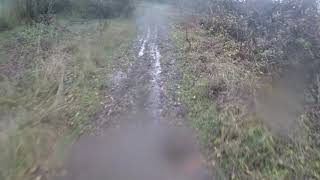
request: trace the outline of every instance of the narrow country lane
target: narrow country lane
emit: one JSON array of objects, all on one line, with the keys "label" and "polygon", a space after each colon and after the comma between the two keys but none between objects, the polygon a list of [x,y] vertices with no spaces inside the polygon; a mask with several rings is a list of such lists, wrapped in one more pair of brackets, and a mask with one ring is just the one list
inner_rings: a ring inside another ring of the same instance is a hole
[{"label": "narrow country lane", "polygon": [[171,73],[172,69],[169,67],[175,64],[163,64],[162,50],[170,48],[168,41],[168,30],[169,22],[165,12],[169,10],[170,6],[160,5],[145,5],[149,7],[143,7],[138,10],[136,21],[138,29],[138,35],[131,52],[130,66],[125,72],[119,71],[114,75],[113,79],[112,102],[105,113],[100,118],[99,127],[103,132],[107,128],[112,127],[127,126],[128,119],[131,125],[136,126],[142,125],[161,124],[165,125],[176,124],[180,120],[179,124],[183,124],[179,118],[171,117],[164,117],[163,109],[168,109],[173,112],[170,114],[175,114],[175,107],[169,107],[166,102],[164,81],[168,80],[167,76]]},{"label": "narrow country lane", "polygon": [[[72,148],[67,164],[68,174],[68,180],[106,179],[115,180],[146,180],[181,179],[200,180],[208,178],[208,174],[204,165],[204,161],[194,137],[190,130],[186,126],[182,117],[178,115],[177,107],[168,102],[165,85],[174,69],[174,57],[163,56],[161,52],[167,52],[170,47],[168,27],[169,23],[165,13],[170,7],[162,5],[146,5],[138,10],[136,22],[138,29],[138,36],[132,49],[132,56],[129,68],[125,72],[121,71],[116,72],[113,78],[111,104],[107,105],[97,121],[98,136],[83,136]],[[169,112],[164,113],[164,109]]]}]

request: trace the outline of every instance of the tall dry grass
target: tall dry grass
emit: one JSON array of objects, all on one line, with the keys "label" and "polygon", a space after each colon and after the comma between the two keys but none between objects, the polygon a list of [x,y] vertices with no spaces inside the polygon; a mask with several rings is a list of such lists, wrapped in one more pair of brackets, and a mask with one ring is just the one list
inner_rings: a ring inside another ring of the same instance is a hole
[{"label": "tall dry grass", "polygon": [[16,29],[12,32],[0,33],[0,38],[4,40],[0,45],[0,56],[5,58],[1,58],[0,65],[0,110],[0,179],[16,180],[23,179],[34,179],[38,176],[49,177],[55,168],[59,167],[60,161],[63,157],[63,151],[65,144],[69,144],[73,138],[84,132],[90,131],[92,127],[90,121],[101,109],[101,103],[105,95],[107,84],[106,77],[112,72],[113,66],[119,59],[119,55],[124,58],[135,33],[132,21],[124,19],[114,19],[110,20],[73,22],[61,20],[55,24],[48,26],[41,24]]}]

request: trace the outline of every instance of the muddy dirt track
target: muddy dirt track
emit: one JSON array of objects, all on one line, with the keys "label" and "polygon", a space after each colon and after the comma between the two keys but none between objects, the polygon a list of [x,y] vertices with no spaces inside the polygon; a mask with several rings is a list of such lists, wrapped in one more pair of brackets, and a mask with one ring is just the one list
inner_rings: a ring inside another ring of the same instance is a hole
[{"label": "muddy dirt track", "polygon": [[146,5],[138,10],[136,21],[138,29],[138,35],[132,48],[129,69],[117,71],[112,78],[112,87],[111,96],[106,97],[105,110],[94,122],[98,128],[95,136],[85,136],[79,139],[72,149],[66,163],[67,175],[58,179],[68,180],[106,180],[143,180],[170,179],[174,180],[183,179],[187,180],[208,179],[208,174],[206,170],[204,161],[193,135],[184,122],[179,105],[167,96],[165,85],[167,81],[175,81],[171,77],[176,76],[174,67],[175,59],[169,54],[171,47],[169,37],[169,23],[165,12],[169,11],[171,7],[160,5]]},{"label": "muddy dirt track", "polygon": [[[166,81],[171,81],[170,76],[174,73],[174,57],[170,57],[169,53],[172,48],[169,38],[169,24],[166,12],[170,10],[170,7],[162,5],[147,5],[138,9],[136,21],[138,29],[138,34],[130,53],[130,60],[128,69],[116,71],[111,79],[112,83],[111,97],[106,97],[106,111],[99,117],[98,126],[103,132],[106,128],[124,126],[128,126],[128,119],[131,125],[152,124],[176,124],[183,124],[182,119],[175,116],[165,117],[165,114],[175,114],[178,108],[167,103],[167,99],[164,85]],[[171,113],[163,113],[164,109],[170,109]]]}]

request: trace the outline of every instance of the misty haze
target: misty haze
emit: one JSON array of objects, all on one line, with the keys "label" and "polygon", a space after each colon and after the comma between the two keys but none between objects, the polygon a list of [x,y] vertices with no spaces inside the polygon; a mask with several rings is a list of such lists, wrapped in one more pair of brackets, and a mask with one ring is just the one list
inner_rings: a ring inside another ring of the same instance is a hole
[{"label": "misty haze", "polygon": [[0,0],[0,180],[165,180],[308,179],[320,179],[320,0]]}]

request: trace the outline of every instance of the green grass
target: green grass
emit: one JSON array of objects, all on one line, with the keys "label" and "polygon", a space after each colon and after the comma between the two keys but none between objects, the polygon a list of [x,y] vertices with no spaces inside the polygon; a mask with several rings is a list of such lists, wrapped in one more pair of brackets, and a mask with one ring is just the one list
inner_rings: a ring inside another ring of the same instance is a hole
[{"label": "green grass", "polygon": [[68,31],[60,30],[57,24],[49,26],[37,25],[28,27],[24,26],[18,27],[9,32],[0,33],[1,42],[0,47],[0,65],[8,68],[12,73],[1,72],[0,85],[0,112],[1,116],[0,123],[0,179],[14,180],[25,179],[34,179],[36,175],[32,173],[32,169],[38,166],[43,169],[53,169],[60,164],[58,152],[63,152],[64,146],[71,143],[74,138],[93,129],[90,122],[103,108],[101,103],[104,99],[108,82],[106,81],[108,76],[119,63],[126,62],[130,46],[135,34],[134,22],[127,19],[113,19],[99,22],[94,20],[81,23],[74,23],[61,19],[57,22],[67,27]]},{"label": "green grass", "polygon": [[[226,179],[320,179],[320,151],[312,142],[308,137],[310,132],[306,129],[307,135],[302,136],[300,141],[293,141],[279,138],[271,133],[264,125],[255,114],[249,111],[244,104],[233,100],[235,90],[242,88],[241,91],[254,89],[256,84],[255,78],[255,74],[251,73],[245,74],[248,70],[240,64],[228,63],[229,59],[229,48],[232,52],[236,51],[229,44],[228,40],[210,36],[200,29],[195,28],[191,30],[190,37],[193,46],[190,51],[186,51],[185,32],[180,28],[175,28],[172,33],[172,38],[175,44],[178,68],[182,77],[180,83],[181,88],[178,94],[182,102],[187,108],[187,118],[190,123],[198,133],[210,161],[213,169],[217,170],[222,169],[223,175],[219,178]],[[230,102],[221,101],[218,97],[214,98],[210,97],[210,90],[217,85],[214,83],[216,79],[221,79],[226,85],[226,89],[221,92],[225,93]],[[221,56],[212,56],[213,52],[204,48],[209,41],[218,44],[222,42],[224,50]],[[214,65],[213,71],[209,72],[198,69],[201,64],[199,58],[201,56],[208,56],[208,61],[205,67],[210,70],[208,67]]]}]

